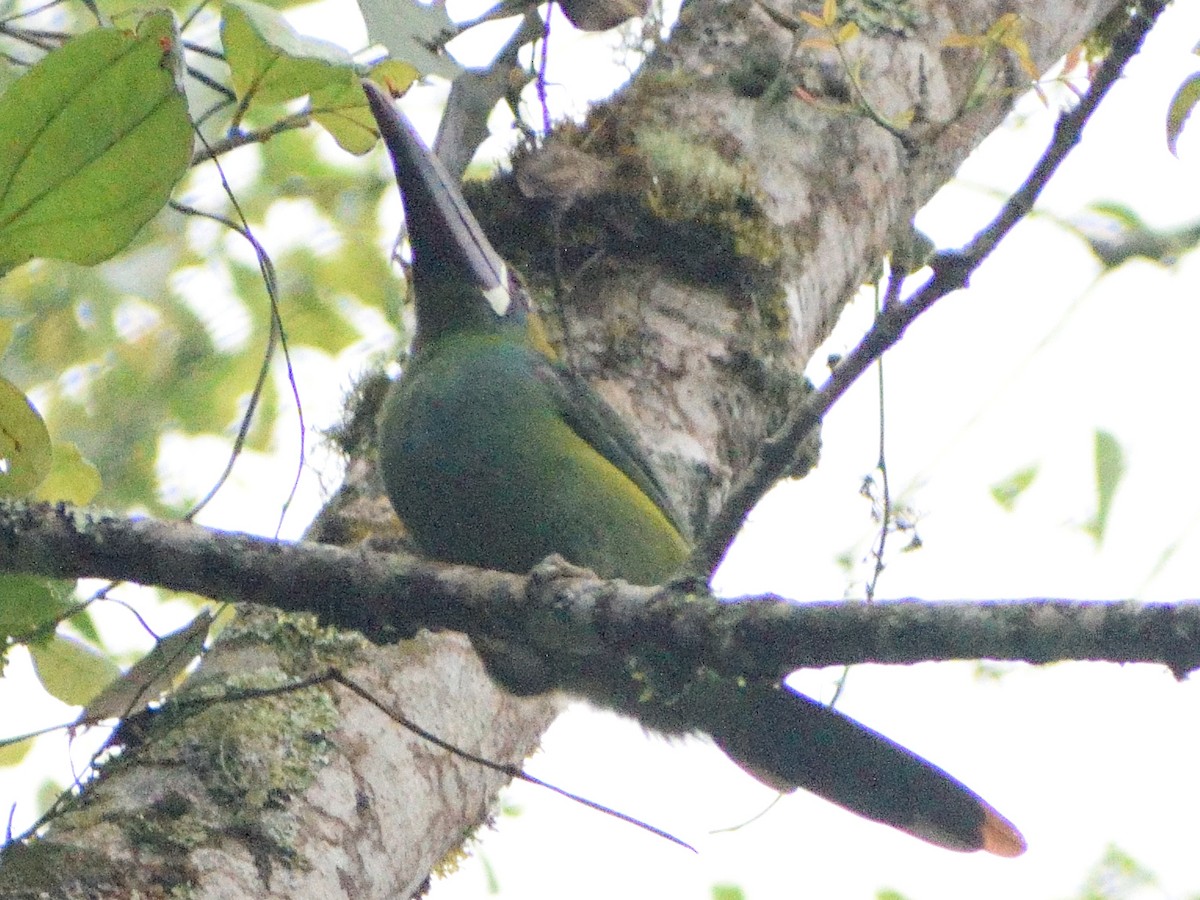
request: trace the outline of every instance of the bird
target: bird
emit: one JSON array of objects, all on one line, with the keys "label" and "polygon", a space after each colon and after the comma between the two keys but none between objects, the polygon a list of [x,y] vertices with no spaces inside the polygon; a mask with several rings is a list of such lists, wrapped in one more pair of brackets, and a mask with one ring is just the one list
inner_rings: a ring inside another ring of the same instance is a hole
[{"label": "bird", "polygon": [[[614,410],[558,360],[520,278],[495,251],[455,183],[381,87],[364,79],[367,102],[392,160],[408,231],[416,325],[410,356],[384,400],[377,432],[382,483],[399,518],[417,549],[436,560],[525,574],[554,553],[605,578],[652,586],[670,580],[691,550],[686,530],[636,440]],[[475,643],[492,678],[516,694],[534,694],[554,687],[636,717],[646,726],[669,734],[703,732],[748,773],[780,792],[803,788],[858,814],[947,849],[1018,856],[1027,846],[1018,829],[974,792],[930,762],[855,720],[780,683],[767,684],[695,668],[664,653],[647,660],[585,658],[574,671],[519,640]]]}]

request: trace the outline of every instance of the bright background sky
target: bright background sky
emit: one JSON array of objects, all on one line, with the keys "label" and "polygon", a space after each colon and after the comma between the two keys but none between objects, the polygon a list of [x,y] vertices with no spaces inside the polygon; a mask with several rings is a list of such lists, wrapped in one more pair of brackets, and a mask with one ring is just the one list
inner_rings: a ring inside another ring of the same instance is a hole
[{"label": "bright background sky", "polygon": [[[980,667],[964,664],[854,668],[839,708],[935,761],[977,790],[1023,829],[1031,848],[1019,861],[947,853],[855,817],[807,795],[790,795],[750,825],[727,831],[759,814],[775,797],[705,742],[649,739],[636,724],[579,707],[557,721],[527,768],[539,777],[662,827],[697,846],[698,856],[536,789],[518,784],[505,797],[520,815],[505,816],[457,876],[434,885],[433,900],[481,897],[494,885],[511,898],[702,898],[714,883],[739,884],[749,897],[869,897],[885,886],[913,898],[1065,898],[1079,895],[1085,875],[1112,842],[1158,875],[1160,885],[1133,896],[1176,898],[1199,895],[1200,800],[1200,688],[1157,667],[1078,664]],[[888,457],[895,499],[916,508],[923,550],[890,556],[878,596],[956,599],[1048,596],[1169,600],[1196,596],[1193,562],[1200,551],[1200,492],[1195,475],[1196,335],[1200,334],[1200,261],[1194,256],[1169,269],[1135,261],[1097,282],[1098,266],[1082,242],[1046,217],[1025,221],[973,278],[970,290],[940,302],[886,359]],[[876,384],[872,373],[837,406],[827,420],[820,466],[810,478],[780,487],[759,507],[717,579],[726,595],[772,591],[800,601],[860,595],[873,526],[858,488],[877,456]],[[1199,65],[1191,50],[1200,34],[1200,4],[1177,4],[1166,16],[1039,205],[1041,210],[1078,221],[1089,202],[1128,203],[1153,226],[1170,227],[1200,218],[1200,125],[1182,139],[1178,160],[1164,148],[1165,107],[1178,84]],[[1027,97],[1010,127],[988,140],[917,220],[942,248],[963,243],[994,214],[1000,193],[1021,181],[1049,138],[1053,113]],[[248,455],[204,522],[270,534],[295,458],[294,437],[285,462]],[[301,359],[301,390],[312,432],[335,420],[342,391],[392,337],[383,331],[334,362],[314,354]],[[1097,427],[1114,433],[1129,466],[1100,549],[1080,528],[1096,508],[1091,445]],[[74,712],[45,698],[17,655],[0,684],[0,707],[12,732],[72,719]],[[596,35],[551,52],[574,65],[551,74],[573,100],[607,91],[612,39]],[[178,469],[163,474],[211,483],[223,458],[210,443],[173,438]],[[37,767],[0,771],[0,797],[18,802],[15,828],[28,821]],[[1040,473],[1010,514],[989,498],[989,486],[1032,464]],[[870,321],[869,298],[848,311],[826,350],[846,350]],[[314,236],[282,215],[260,235],[271,249]],[[288,533],[301,529],[321,498],[318,456]],[[57,736],[39,744],[36,765],[65,777],[66,741]],[[793,683],[827,700],[838,672],[800,672]],[[303,31],[330,37],[327,7],[293,19]],[[149,616],[161,631],[179,624],[185,610],[179,604]],[[353,50],[362,44],[351,13],[343,42]],[[398,219],[398,201],[381,213],[390,229]],[[836,561],[847,554],[859,563],[850,577]],[[81,738],[71,755],[85,760],[90,742]],[[418,110],[434,102],[417,94],[408,101]],[[114,616],[110,628],[128,628],[128,616]]]}]

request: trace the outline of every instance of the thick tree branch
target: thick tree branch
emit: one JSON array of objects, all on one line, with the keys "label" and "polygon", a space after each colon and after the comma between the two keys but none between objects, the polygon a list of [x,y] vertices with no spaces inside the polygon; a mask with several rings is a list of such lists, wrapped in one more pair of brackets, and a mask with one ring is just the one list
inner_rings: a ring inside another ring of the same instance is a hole
[{"label": "thick tree branch", "polygon": [[518,643],[535,649],[570,690],[575,672],[591,659],[651,658],[664,653],[728,675],[773,681],[800,667],[874,662],[897,664],[941,660],[989,658],[1043,663],[1068,660],[1160,663],[1180,677],[1200,665],[1200,605],[1192,602],[1168,605],[1076,601],[1044,598],[998,601],[792,604],[769,596],[727,602],[678,586],[656,589],[599,580],[572,566],[546,564],[527,577],[436,563],[411,556],[305,542],[289,544],[182,523],[97,516],[67,506],[27,505],[0,502],[0,570],[49,576],[116,578],[318,615],[324,623],[359,630],[377,642],[389,642],[424,629],[457,631],[482,639]]}]

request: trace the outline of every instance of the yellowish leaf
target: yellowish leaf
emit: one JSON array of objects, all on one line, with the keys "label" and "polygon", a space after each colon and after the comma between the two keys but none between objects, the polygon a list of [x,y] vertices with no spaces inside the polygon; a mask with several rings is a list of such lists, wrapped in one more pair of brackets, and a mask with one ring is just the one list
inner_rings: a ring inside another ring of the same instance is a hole
[{"label": "yellowish leaf", "polygon": [[805,49],[822,50],[835,50],[836,46],[832,41],[824,38],[816,38],[812,39],[806,39],[801,42],[800,46]]},{"label": "yellowish leaf", "polygon": [[985,39],[977,35],[967,35],[954,33],[943,39],[942,46],[950,48],[976,48],[984,45]]},{"label": "yellowish leaf", "polygon": [[95,647],[82,641],[56,633],[44,640],[27,645],[39,679],[50,694],[70,705],[86,705],[120,674],[120,670],[112,660]]}]

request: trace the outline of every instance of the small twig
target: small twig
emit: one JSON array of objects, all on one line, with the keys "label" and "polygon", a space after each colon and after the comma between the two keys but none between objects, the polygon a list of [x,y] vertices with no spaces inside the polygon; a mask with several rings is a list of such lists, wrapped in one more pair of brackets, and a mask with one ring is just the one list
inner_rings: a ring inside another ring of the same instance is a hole
[{"label": "small twig", "polygon": [[185,40],[183,43],[185,49],[195,53],[218,61],[225,62],[226,58],[223,51],[217,50],[195,42]]},{"label": "small twig", "polygon": [[311,124],[311,115],[309,110],[304,110],[287,115],[266,127],[255,131],[236,132],[221,140],[209,143],[205,141],[204,148],[193,155],[192,164],[194,166],[247,144],[263,142],[277,135],[288,131],[306,127]]},{"label": "small twig", "polygon": [[61,4],[65,0],[48,0],[50,1],[30,8],[22,8],[10,15],[0,19],[0,25],[23,18],[29,18]]},{"label": "small twig", "polygon": [[268,339],[259,373],[243,416],[226,467],[210,491],[185,514],[184,518],[189,521],[212,499],[228,478],[245,444],[269,374],[276,344],[282,351],[288,381],[297,408],[299,435],[299,457],[295,476],[287,498],[283,503],[276,531],[277,536],[282,527],[283,520],[297,492],[306,457],[304,413],[279,306],[277,281],[273,264],[265,249],[253,234],[242,209],[213,150],[197,128],[195,132],[216,167],[222,186],[240,221],[235,222],[218,215],[191,209],[171,200],[171,207],[183,212],[187,211],[212,219],[229,227],[249,242],[255,253],[268,297],[271,319]]},{"label": "small twig", "polygon": [[1060,117],[1052,140],[1024,183],[1006,202],[993,222],[961,250],[939,253],[932,262],[933,274],[908,300],[883,309],[859,344],[838,364],[824,385],[809,395],[775,434],[765,442],[757,459],[735,485],[687,563],[687,571],[707,576],[717,567],[740,528],[749,509],[783,476],[801,446],[832,406],[876,359],[897,343],[909,325],[939,299],[964,287],[969,277],[1014,226],[1031,210],[1036,200],[1061,163],[1079,141],[1083,129],[1142,42],[1165,5],[1163,0],[1143,0],[1125,28],[1118,34],[1106,59],[1096,72],[1091,85],[1076,107]]},{"label": "small twig", "polygon": [[229,102],[236,102],[236,94],[230,88],[198,69],[188,65],[186,69],[188,75],[211,90],[216,93]]},{"label": "small twig", "polygon": [[843,70],[858,100],[858,110],[872,122],[893,137],[901,146],[909,158],[915,158],[920,148],[914,139],[902,129],[895,125],[875,109],[845,52],[844,43],[834,40],[834,46],[842,65]]},{"label": "small twig", "polygon": [[212,0],[201,0],[194,9],[190,11],[184,19],[181,25],[181,31],[187,29],[201,12],[207,7]]},{"label": "small twig", "polygon": [[57,49],[70,36],[63,34],[54,36],[53,40],[46,39],[46,32],[40,32],[24,29],[7,27],[7,20],[0,23],[0,36],[5,36],[47,52]]},{"label": "small twig", "polygon": [[552,126],[546,89],[546,77],[548,62],[548,48],[551,29],[551,18],[554,12],[555,6],[551,3],[547,8],[543,26],[543,31],[539,49],[540,53],[536,82],[536,89],[543,120],[543,135],[549,135]]}]

